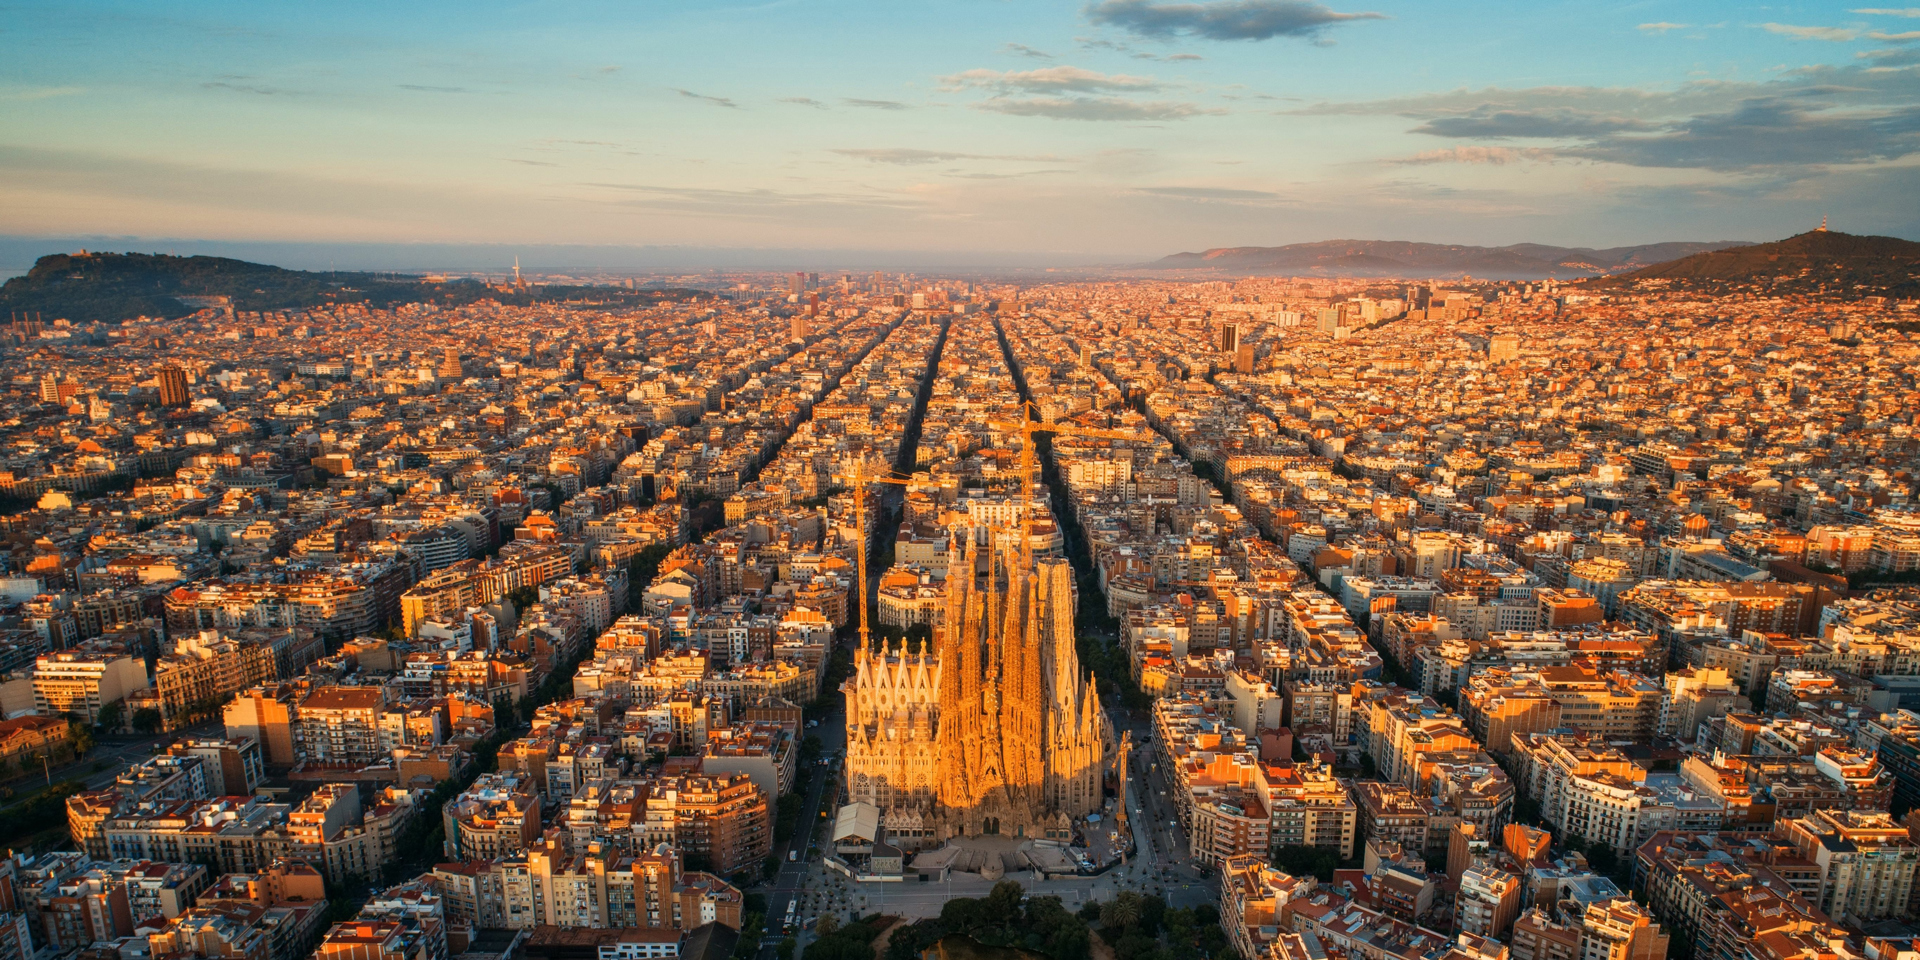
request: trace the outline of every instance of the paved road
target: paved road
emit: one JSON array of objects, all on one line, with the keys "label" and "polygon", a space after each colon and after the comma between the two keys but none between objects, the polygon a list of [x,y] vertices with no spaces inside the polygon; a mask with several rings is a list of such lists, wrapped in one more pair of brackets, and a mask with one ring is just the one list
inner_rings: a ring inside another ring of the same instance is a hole
[{"label": "paved road", "polygon": [[[134,763],[152,756],[177,739],[190,736],[224,736],[222,723],[215,721],[195,727],[153,736],[113,735],[99,738],[95,750],[81,761],[51,768],[51,781],[80,780],[89,790],[104,788]],[[2,784],[21,794],[47,785],[47,768],[37,767]],[[103,765],[103,769],[96,771],[95,765]]]},{"label": "paved road", "polygon": [[[831,706],[830,712],[820,717],[819,726],[803,732],[818,737],[822,744],[822,756],[833,758],[827,766],[815,765],[800,772],[807,784],[802,817],[794,833],[785,843],[776,843],[773,852],[780,862],[780,870],[772,882],[755,888],[767,898],[766,937],[759,955],[761,960],[770,960],[779,940],[788,902],[821,885],[819,851],[809,847],[817,837],[823,846],[830,835],[829,828],[835,797],[825,795],[825,783],[829,774],[836,774],[842,769],[840,760],[845,744],[844,701],[838,691],[823,691],[821,695]],[[789,851],[796,851],[798,859],[789,861]],[[798,916],[811,916],[803,906]]]}]

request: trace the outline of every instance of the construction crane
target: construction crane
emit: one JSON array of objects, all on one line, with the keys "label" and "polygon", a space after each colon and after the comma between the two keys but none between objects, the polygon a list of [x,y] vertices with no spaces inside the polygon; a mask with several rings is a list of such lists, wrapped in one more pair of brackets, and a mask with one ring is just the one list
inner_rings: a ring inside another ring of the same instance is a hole
[{"label": "construction crane", "polygon": [[1027,562],[1031,553],[1031,504],[1038,477],[1037,455],[1035,451],[1035,435],[1042,433],[1078,437],[1149,442],[1155,439],[1155,435],[1044,422],[1033,419],[1031,401],[1022,402],[1023,421],[1015,422],[988,420],[985,425],[996,429],[1018,433],[1022,439],[1020,471],[1023,501],[1021,512],[1022,535],[1021,554],[1023,563]]},{"label": "construction crane", "polygon": [[869,648],[869,625],[867,595],[869,584],[867,569],[867,549],[870,536],[865,524],[865,508],[867,484],[882,483],[909,486],[913,481],[889,476],[871,476],[866,473],[867,460],[863,455],[854,472],[846,476],[854,495],[858,535],[857,548],[857,598],[859,609],[859,649],[864,654]]}]

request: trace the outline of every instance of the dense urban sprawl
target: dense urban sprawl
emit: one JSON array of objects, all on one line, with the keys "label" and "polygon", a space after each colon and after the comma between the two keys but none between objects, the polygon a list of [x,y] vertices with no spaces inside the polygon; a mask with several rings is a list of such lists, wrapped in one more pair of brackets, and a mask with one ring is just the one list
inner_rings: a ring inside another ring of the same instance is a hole
[{"label": "dense urban sprawl", "polygon": [[15,837],[0,870],[0,960],[487,960],[859,958],[869,947],[904,960],[960,935],[1066,960],[1665,960],[1891,960],[1913,956],[1920,905],[1920,438],[1920,337],[1911,303],[1555,285],[1274,279],[1031,283],[803,274],[729,277],[710,297],[631,307],[558,303],[250,312],[212,301],[184,320],[22,319],[5,328],[0,523],[0,760]]}]

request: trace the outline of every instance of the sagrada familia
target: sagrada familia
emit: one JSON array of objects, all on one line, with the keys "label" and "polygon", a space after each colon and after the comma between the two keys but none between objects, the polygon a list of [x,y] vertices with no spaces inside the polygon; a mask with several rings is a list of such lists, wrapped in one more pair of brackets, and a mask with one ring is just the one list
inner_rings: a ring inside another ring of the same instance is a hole
[{"label": "sagrada familia", "polygon": [[1073,821],[1102,808],[1102,774],[1109,761],[1110,732],[1092,679],[1082,674],[1074,644],[1074,587],[1070,563],[1060,558],[1032,559],[1016,549],[979,549],[969,542],[948,575],[936,652],[909,650],[904,643],[860,650],[854,675],[844,685],[848,729],[846,763],[850,799],[878,807],[891,843],[912,850],[956,837],[995,834],[1016,837],[1071,839]]}]

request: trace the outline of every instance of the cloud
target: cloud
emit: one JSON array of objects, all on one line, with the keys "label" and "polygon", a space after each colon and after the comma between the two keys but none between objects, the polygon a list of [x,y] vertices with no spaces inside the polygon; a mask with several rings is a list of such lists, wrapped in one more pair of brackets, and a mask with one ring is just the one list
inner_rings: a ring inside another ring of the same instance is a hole
[{"label": "cloud", "polygon": [[1429,120],[1410,132],[1446,137],[1483,139],[1588,137],[1621,131],[1654,129],[1648,122],[1625,117],[1600,115],[1584,111],[1562,109],[1558,110],[1523,110],[1475,111],[1466,115],[1441,117]]},{"label": "cloud", "polygon": [[85,92],[86,88],[78,86],[22,88],[0,90],[0,101],[11,102],[26,102],[65,96],[79,95]]},{"label": "cloud", "polygon": [[1540,148],[1514,148],[1491,146],[1463,146],[1420,152],[1412,156],[1387,162],[1400,165],[1426,165],[1446,163],[1456,163],[1480,165],[1502,165],[1527,161],[1551,161],[1556,157],[1553,151]]},{"label": "cloud", "polygon": [[1813,26],[1797,26],[1769,22],[1761,25],[1768,32],[1798,40],[1808,40],[1838,42],[1850,42],[1861,36],[1858,30],[1835,27]]},{"label": "cloud", "polygon": [[821,109],[828,109],[827,105],[815,99],[804,97],[788,97],[784,98],[779,98],[778,102],[786,103],[805,106]]},{"label": "cloud", "polygon": [[266,96],[295,94],[294,91],[262,85],[232,82],[228,80],[206,81],[201,84],[204,89],[225,90],[235,92]]},{"label": "cloud", "polygon": [[1105,74],[1077,67],[1064,65],[1027,71],[1012,71],[1000,72],[987,69],[975,69],[939,78],[943,90],[954,91],[970,88],[985,88],[1004,92],[1049,93],[1073,92],[1077,93],[1151,91],[1159,88],[1158,82],[1152,78],[1118,74]]},{"label": "cloud", "polygon": [[525,159],[507,158],[507,162],[512,163],[531,166],[552,167],[559,165],[551,162]]},{"label": "cloud", "polygon": [[1201,115],[1218,115],[1228,112],[1222,109],[1203,108],[1193,103],[1170,101],[1136,101],[1110,97],[1032,97],[1028,98],[993,98],[975,105],[977,109],[1019,116],[1031,116],[1084,121],[1147,121],[1178,120]]},{"label": "cloud", "polygon": [[1920,6],[1911,8],[1867,8],[1850,10],[1851,13],[1866,15],[1878,15],[1911,18],[1920,18]]},{"label": "cloud", "polygon": [[1762,167],[1801,166],[1809,167],[1894,160],[1920,152],[1920,106],[1909,105],[1885,110],[1811,110],[1802,104],[1782,97],[1750,100],[1729,112],[1691,117],[1656,135],[1599,136],[1584,146],[1561,149],[1562,155],[1647,167],[1741,170]]},{"label": "cloud", "polygon": [[944,177],[958,179],[991,180],[1016,179],[1034,176],[1075,173],[1079,171],[1069,168],[1056,168],[1007,173],[971,172],[946,171],[940,174]]},{"label": "cloud", "polygon": [[1028,46],[1023,44],[1009,42],[1003,45],[1003,50],[1009,53],[1034,59],[1050,60],[1054,59],[1053,55]]},{"label": "cloud", "polygon": [[1552,151],[1560,159],[1584,159],[1642,167],[1704,169],[1803,178],[1838,165],[1879,163],[1920,154],[1920,71],[1905,68],[1920,63],[1920,50],[1897,48],[1860,55],[1867,61],[1857,66],[1816,65],[1789,71],[1769,82],[1697,81],[1670,90],[1587,87],[1486,88],[1344,104],[1320,103],[1281,114],[1400,116],[1420,122],[1416,130],[1430,135],[1475,139],[1556,139],[1570,142]]},{"label": "cloud", "polygon": [[617,192],[613,204],[711,216],[724,216],[758,220],[789,218],[796,215],[822,215],[850,209],[909,211],[921,209],[925,205],[914,198],[875,193],[833,192],[807,192],[791,193],[765,189],[735,190],[601,182],[581,184],[588,187]]},{"label": "cloud", "polygon": [[1920,39],[1920,31],[1907,31],[1899,33],[1887,33],[1873,30],[1865,35],[1870,39],[1883,42],[1909,42]]},{"label": "cloud", "polygon": [[597,68],[592,72],[602,75],[608,75],[619,72],[622,68],[620,65],[606,65]]},{"label": "cloud", "polygon": [[411,84],[398,84],[398,88],[419,92],[448,93],[464,93],[469,92],[466,88],[458,87],[438,86]]},{"label": "cloud", "polygon": [[1689,28],[1690,24],[1676,23],[1662,21],[1640,24],[1635,28],[1646,33],[1664,34],[1672,30]]},{"label": "cloud", "polygon": [[905,148],[843,148],[830,151],[836,154],[868,160],[873,162],[901,165],[917,165],[958,160],[976,160],[1055,163],[1064,162],[1072,159],[1049,155],[992,155],[950,151],[941,151]]},{"label": "cloud", "polygon": [[909,105],[898,101],[851,98],[842,98],[842,102],[851,106],[874,109],[891,110],[903,110],[910,109]]},{"label": "cloud", "polygon": [[1208,2],[1158,2],[1154,0],[1100,0],[1086,7],[1084,13],[1092,23],[1114,26],[1140,36],[1162,39],[1186,36],[1217,40],[1263,40],[1279,37],[1314,38],[1331,25],[1354,20],[1386,19],[1382,13],[1343,13],[1311,0],[1212,0]]},{"label": "cloud", "polygon": [[707,95],[680,88],[671,88],[684,97],[702,101],[718,106],[734,109],[739,109],[738,104],[733,99]]},{"label": "cloud", "polygon": [[1196,187],[1138,187],[1134,192],[1158,196],[1207,201],[1269,201],[1282,199],[1280,194],[1268,191],[1222,188]]},{"label": "cloud", "polygon": [[1872,61],[1875,65],[1869,69],[1877,71],[1890,71],[1896,68],[1920,64],[1920,51],[1912,48],[1887,48],[1856,53],[1856,58]]},{"label": "cloud", "polygon": [[1174,54],[1161,59],[1169,62],[1190,61],[1200,61],[1205,59],[1203,56],[1189,53]]}]

